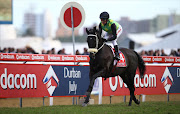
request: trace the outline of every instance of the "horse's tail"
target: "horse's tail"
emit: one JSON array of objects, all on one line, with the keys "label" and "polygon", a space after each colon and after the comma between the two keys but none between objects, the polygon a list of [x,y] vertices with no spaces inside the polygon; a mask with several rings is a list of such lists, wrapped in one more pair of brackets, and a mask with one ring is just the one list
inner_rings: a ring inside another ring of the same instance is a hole
[{"label": "horse's tail", "polygon": [[144,62],[141,56],[135,51],[134,51],[138,58],[138,66],[140,74],[140,77],[143,78],[144,76],[145,70],[146,72],[146,67]]}]

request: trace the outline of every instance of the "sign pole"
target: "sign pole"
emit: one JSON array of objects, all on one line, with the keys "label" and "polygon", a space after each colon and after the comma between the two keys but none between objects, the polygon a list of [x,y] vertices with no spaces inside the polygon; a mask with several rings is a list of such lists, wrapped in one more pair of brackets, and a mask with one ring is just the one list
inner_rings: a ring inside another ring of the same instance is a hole
[{"label": "sign pole", "polygon": [[73,55],[75,55],[75,44],[74,31],[74,26],[73,13],[73,6],[71,6],[71,17],[72,29],[72,35],[73,47]]},{"label": "sign pole", "polygon": [[[72,30],[72,34],[73,48],[73,55],[75,55],[75,44],[74,31],[74,26],[73,13],[73,6],[71,4],[71,16]],[[74,105],[74,96],[72,99],[72,105]],[[75,65],[75,62],[74,63]]]}]

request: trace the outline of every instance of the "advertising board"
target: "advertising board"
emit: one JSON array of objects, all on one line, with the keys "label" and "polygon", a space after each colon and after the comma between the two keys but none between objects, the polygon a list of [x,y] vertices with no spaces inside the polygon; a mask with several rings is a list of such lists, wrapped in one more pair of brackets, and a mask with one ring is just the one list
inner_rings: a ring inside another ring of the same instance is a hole
[{"label": "advertising board", "polygon": [[88,74],[89,70],[89,66],[65,66],[51,65],[47,65],[19,64],[0,64],[0,98],[7,98],[28,97],[34,97],[55,96],[80,96],[84,95],[88,87],[89,83],[89,78]]},{"label": "advertising board", "polygon": [[[135,94],[138,95],[142,94],[151,95],[161,94],[174,93],[180,93],[180,68],[179,66],[175,67],[157,66],[147,66],[146,69],[147,69],[143,79],[141,79],[137,70],[136,74],[134,78]],[[117,95],[115,96],[122,95],[129,95],[129,90],[126,85],[121,78],[122,77],[117,76],[117,77],[110,78],[106,80],[103,80],[103,94],[104,96]]]}]

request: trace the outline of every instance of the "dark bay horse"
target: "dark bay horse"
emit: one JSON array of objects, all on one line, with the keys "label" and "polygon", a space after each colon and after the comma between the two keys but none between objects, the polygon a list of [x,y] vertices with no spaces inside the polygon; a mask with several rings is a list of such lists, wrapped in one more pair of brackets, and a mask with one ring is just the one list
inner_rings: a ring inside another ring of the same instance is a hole
[{"label": "dark bay horse", "polygon": [[[82,106],[87,106],[87,104],[89,101],[90,95],[93,88],[94,83],[96,78],[98,77],[102,77],[106,79],[106,78],[118,76],[118,75],[122,78],[124,83],[126,83],[128,88],[129,88],[130,94],[129,106],[131,106],[132,101],[133,99],[136,104],[140,104],[139,100],[137,100],[134,94],[135,89],[134,84],[134,79],[137,67],[138,67],[140,72],[140,76],[142,79],[145,72],[145,66],[144,62],[140,56],[139,57],[138,53],[132,50],[124,48],[121,48],[120,50],[124,55],[126,59],[127,63],[127,67],[116,67],[114,70],[113,67],[114,57],[113,53],[111,50],[110,46],[106,45],[103,40],[100,36],[99,31],[98,31],[95,26],[94,28],[89,30],[86,27],[86,31],[88,35],[87,40],[88,45],[90,53],[90,71],[89,75],[90,83],[86,93],[86,97],[84,103],[83,102]],[[112,70],[112,68],[113,69],[113,73]]]}]

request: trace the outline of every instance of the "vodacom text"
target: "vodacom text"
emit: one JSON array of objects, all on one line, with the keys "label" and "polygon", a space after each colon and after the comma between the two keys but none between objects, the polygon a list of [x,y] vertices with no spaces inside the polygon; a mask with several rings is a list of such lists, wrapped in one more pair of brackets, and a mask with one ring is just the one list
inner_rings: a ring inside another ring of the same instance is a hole
[{"label": "vodacom text", "polygon": [[[139,74],[136,74],[134,78],[134,84],[136,88],[140,88],[138,87],[145,88],[143,87],[147,88],[149,87],[153,88],[151,87],[156,87],[156,75],[154,74],[148,74],[150,75],[146,74],[145,74],[143,79],[140,78]],[[127,85],[125,84],[120,76],[117,76],[113,79],[115,80],[115,84],[112,84],[112,77],[109,78],[109,84],[112,91],[116,91],[116,90],[118,86],[118,79],[119,81],[119,87],[122,88],[123,88],[123,84],[127,89]]]},{"label": "vodacom text", "polygon": [[27,77],[26,74],[16,74],[8,73],[8,69],[6,68],[4,68],[4,73],[2,74],[0,74],[1,78],[0,76],[0,84],[1,88],[5,89],[10,88],[8,89],[13,89],[15,88],[20,89],[20,88],[24,89],[28,88],[27,89],[31,88],[31,89],[35,88],[35,89],[37,88],[37,84],[36,75],[34,74],[27,74]]}]

